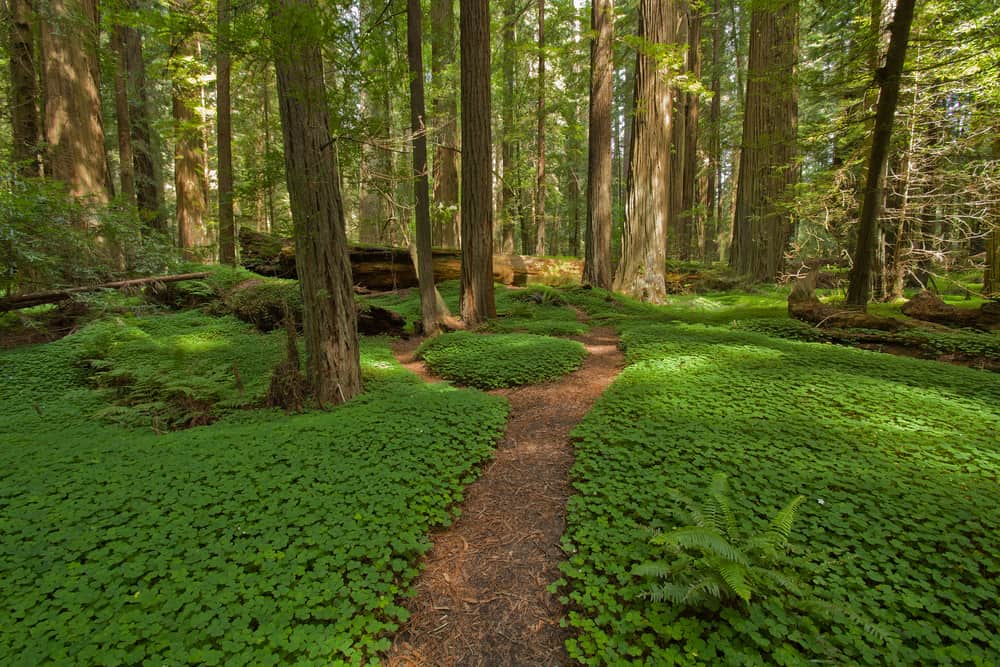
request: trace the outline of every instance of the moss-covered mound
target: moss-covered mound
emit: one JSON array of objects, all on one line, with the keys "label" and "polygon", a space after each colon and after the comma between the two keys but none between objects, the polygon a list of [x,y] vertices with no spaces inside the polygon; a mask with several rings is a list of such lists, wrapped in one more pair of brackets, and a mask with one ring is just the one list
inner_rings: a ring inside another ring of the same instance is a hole
[{"label": "moss-covered mound", "polygon": [[510,334],[484,335],[461,331],[446,334],[426,342],[418,353],[432,371],[443,377],[466,385],[487,389],[534,384],[560,377],[578,368],[587,354],[579,342],[528,334]]}]

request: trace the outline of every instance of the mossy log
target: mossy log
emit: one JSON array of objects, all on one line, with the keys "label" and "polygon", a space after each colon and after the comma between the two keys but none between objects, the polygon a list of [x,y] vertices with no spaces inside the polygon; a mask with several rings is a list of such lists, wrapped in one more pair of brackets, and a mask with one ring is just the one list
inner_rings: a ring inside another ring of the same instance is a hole
[{"label": "mossy log", "polygon": [[977,308],[960,308],[947,304],[938,296],[924,289],[901,307],[902,312],[909,317],[919,320],[955,327],[968,327],[986,330],[993,330],[1000,329],[1000,302],[988,302]]},{"label": "mossy log", "polygon": [[71,299],[74,295],[108,289],[124,289],[147,286],[154,286],[167,283],[206,278],[209,274],[205,272],[192,273],[132,279],[105,283],[96,285],[10,296],[0,299],[0,312],[6,312],[44,304],[55,303]]},{"label": "mossy log", "polygon": [[791,317],[825,328],[852,329],[872,329],[886,331],[896,331],[909,327],[906,323],[896,319],[869,314],[862,309],[834,307],[821,303],[815,294],[815,289],[818,271],[814,269],[805,277],[796,282],[788,298],[788,312]]},{"label": "mossy log", "polygon": [[[354,285],[373,291],[380,291],[416,287],[418,282],[408,249],[358,245],[352,245],[349,249]],[[524,285],[530,282],[556,285],[578,282],[582,271],[582,261],[578,259],[559,259],[514,255],[493,255],[494,281],[508,285]],[[254,231],[246,227],[240,229],[241,262],[244,267],[261,275],[296,279],[294,246],[292,240]],[[459,250],[435,249],[432,254],[435,282],[458,279],[461,275],[461,254]]]}]

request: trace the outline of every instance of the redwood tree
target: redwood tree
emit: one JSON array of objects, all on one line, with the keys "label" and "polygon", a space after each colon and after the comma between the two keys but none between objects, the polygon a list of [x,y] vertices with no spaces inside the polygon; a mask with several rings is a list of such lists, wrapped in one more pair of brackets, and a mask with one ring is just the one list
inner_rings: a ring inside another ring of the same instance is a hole
[{"label": "redwood tree", "polygon": [[534,253],[543,256],[546,252],[546,231],[545,208],[546,199],[545,178],[545,71],[546,64],[545,51],[545,0],[538,0],[537,5],[538,33],[538,90],[536,112],[537,129],[536,144],[535,226],[536,230],[535,239],[536,243]]},{"label": "redwood tree", "polygon": [[670,194],[670,142],[672,122],[668,68],[656,51],[673,42],[676,11],[674,3],[655,0],[639,0],[638,32],[641,43],[635,73],[633,126],[629,159],[622,255],[614,281],[614,290],[648,302],[660,303],[666,296],[665,277],[667,218]]},{"label": "redwood tree", "polygon": [[591,27],[592,31],[590,84],[587,201],[587,227],[585,237],[585,257],[583,282],[604,289],[611,289],[611,192],[612,172],[611,149],[611,114],[612,98],[614,6],[613,0],[593,0],[591,11]]},{"label": "redwood tree", "polygon": [[273,0],[271,7],[274,35],[273,45],[284,146],[286,176],[293,221],[296,252],[296,265],[303,301],[303,330],[306,342],[308,383],[314,396],[320,404],[345,402],[362,391],[356,314],[335,146],[330,134],[321,48],[322,33],[312,0]]},{"label": "redwood tree", "polygon": [[9,19],[10,99],[10,116],[12,128],[13,158],[21,175],[28,176],[39,176],[39,163],[37,155],[37,146],[40,135],[39,119],[36,107],[38,91],[35,61],[35,41],[32,26],[32,8],[28,0],[7,0],[5,17]]},{"label": "redwood tree", "polygon": [[432,75],[437,92],[432,103],[432,120],[439,128],[433,166],[434,238],[438,245],[446,247],[459,247],[458,208],[459,192],[457,138],[457,107],[454,88],[449,77],[449,69],[454,61],[454,0],[431,0],[431,43]]},{"label": "redwood tree", "polygon": [[784,256],[792,231],[792,215],[789,203],[791,187],[797,182],[796,143],[798,110],[796,74],[798,19],[798,0],[755,0],[752,7],[750,45],[743,126],[730,263],[738,272],[758,281],[775,280],[783,267]]},{"label": "redwood tree", "polygon": [[229,0],[217,0],[216,78],[218,190],[219,259],[222,264],[236,265],[236,232],[234,215],[233,188],[231,99],[230,91],[231,67],[230,4]]},{"label": "redwood tree", "polygon": [[493,289],[492,246],[493,218],[491,184],[491,142],[490,33],[489,4],[487,0],[462,0],[460,14],[461,85],[462,110],[461,127],[463,153],[461,163],[462,185],[461,191],[462,267],[460,309],[463,320],[471,327],[496,314]]}]

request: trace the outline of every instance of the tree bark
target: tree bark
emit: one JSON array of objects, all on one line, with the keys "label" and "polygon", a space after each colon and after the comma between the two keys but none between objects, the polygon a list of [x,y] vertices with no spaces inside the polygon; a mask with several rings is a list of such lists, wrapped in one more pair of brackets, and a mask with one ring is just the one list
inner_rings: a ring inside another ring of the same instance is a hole
[{"label": "tree bark", "polygon": [[489,4],[487,0],[464,0],[461,4],[460,19],[462,138],[463,155],[462,162],[461,218],[462,232],[462,272],[460,306],[461,315],[467,326],[472,327],[496,315],[492,275],[492,249],[493,217],[491,191],[491,144],[490,29]]},{"label": "tree bark", "polygon": [[104,140],[104,130],[98,73],[98,28],[96,0],[49,0],[49,16],[42,26],[42,46],[45,57],[45,124],[46,138],[53,177],[66,183],[72,196],[90,198],[98,202],[107,202],[110,197],[109,171]]},{"label": "tree bark", "polygon": [[604,289],[611,289],[611,189],[612,181],[611,146],[611,112],[613,89],[613,54],[614,8],[613,0],[592,0],[591,27],[594,36],[591,47],[587,200],[587,226],[585,236],[585,258],[583,283]]},{"label": "tree bark", "polygon": [[119,152],[121,193],[130,200],[135,201],[135,187],[134,154],[132,144],[132,133],[128,89],[127,85],[125,31],[124,27],[120,25],[114,25],[112,29],[111,42],[116,59],[114,75],[114,92],[117,127],[117,136]]},{"label": "tree bark", "polygon": [[501,187],[501,216],[502,220],[501,249],[502,254],[511,254],[516,251],[515,231],[518,208],[518,197],[515,185],[517,177],[515,163],[515,63],[516,59],[515,46],[515,27],[517,20],[515,0],[504,0],[503,10],[502,45],[502,70],[504,83],[502,105],[502,137],[501,148],[503,181]]},{"label": "tree bark", "polygon": [[[1000,298],[1000,193],[995,193],[992,206],[990,207],[988,224],[989,228],[986,241],[986,266],[984,272],[984,278],[983,295],[992,298]],[[992,145],[992,156],[994,160],[1000,161],[1000,123],[996,123],[995,128],[995,133]]]},{"label": "tree bark", "polygon": [[898,98],[900,83],[914,11],[915,0],[898,0],[892,24],[890,40],[885,66],[875,73],[880,87],[873,138],[858,228],[857,240],[846,303],[859,306],[867,305],[871,292],[871,273],[877,239],[878,219],[882,197],[882,174],[886,165]]},{"label": "tree bark", "polygon": [[217,0],[216,86],[217,130],[219,255],[220,263],[236,266],[236,232],[233,197],[232,133],[231,108],[231,41],[230,0]]},{"label": "tree bark", "polygon": [[[661,303],[666,295],[665,275],[667,216],[670,204],[670,141],[672,126],[672,115],[669,78],[671,74],[653,54],[639,50],[635,75],[633,127],[629,162],[624,231],[622,243],[622,256],[614,281],[614,290],[647,302]],[[674,40],[675,3],[652,0],[639,0],[639,37],[652,45],[672,44]]]},{"label": "tree bark", "polygon": [[546,65],[545,50],[545,0],[538,0],[537,5],[538,33],[538,82],[536,116],[537,125],[536,146],[535,220],[535,255],[546,255],[546,230],[545,207],[546,192],[545,183],[545,69]]},{"label": "tree bark", "polygon": [[440,320],[433,277],[429,187],[427,169],[427,139],[425,122],[424,75],[422,49],[421,10],[420,0],[407,0],[407,39],[410,74],[410,100],[415,198],[417,271],[418,277],[423,327],[425,335],[432,335],[438,331]]},{"label": "tree bark", "polygon": [[35,42],[32,24],[33,10],[29,0],[9,0],[7,4],[8,11],[3,12],[10,19],[10,50],[9,54],[10,74],[10,115],[12,128],[13,158],[19,173],[25,177],[35,177],[40,175],[38,155],[38,142],[41,135],[37,108],[38,90],[35,61]]},{"label": "tree bark", "polygon": [[[678,244],[680,260],[690,260],[694,231],[700,222],[697,207],[699,202],[698,181],[699,154],[698,149],[699,123],[699,98],[697,93],[684,92],[685,125],[681,209]],[[700,54],[701,42],[702,8],[689,5],[688,12],[688,45],[686,57],[686,69],[692,81],[701,81],[701,59]]]},{"label": "tree bark", "polygon": [[[670,191],[669,208],[667,216],[668,228],[666,239],[668,256],[676,258],[681,257],[681,248],[686,232],[683,228],[686,223],[684,212],[684,170],[686,162],[686,153],[687,117],[686,110],[687,96],[678,84],[671,87],[672,125],[670,141]],[[676,16],[674,40],[678,46],[688,44],[688,22],[690,9],[688,0],[676,0]],[[682,71],[686,70],[686,55],[681,64]]]},{"label": "tree bark", "polygon": [[432,238],[441,247],[458,248],[460,243],[458,205],[459,192],[457,138],[457,106],[450,69],[454,61],[454,0],[431,0],[432,43],[432,76],[438,92],[432,103],[433,122],[439,127],[437,146],[435,150],[433,179],[434,227]]},{"label": "tree bark", "polygon": [[205,194],[205,182],[203,140],[200,116],[195,112],[195,108],[200,102],[199,85],[190,72],[184,71],[185,61],[194,57],[197,49],[191,42],[189,37],[185,37],[177,50],[178,59],[171,67],[172,101],[172,114],[174,125],[174,182],[176,205],[177,244],[186,258],[195,259],[204,250],[208,240],[206,224],[207,202]]},{"label": "tree bark", "polygon": [[775,3],[764,0],[753,7],[744,117],[730,263],[737,271],[756,281],[771,281],[777,278],[784,265],[784,254],[792,232],[793,221],[790,203],[791,189],[799,178],[796,161],[797,103],[796,65],[797,59],[798,0],[781,0]]},{"label": "tree bark", "polygon": [[708,169],[706,187],[707,206],[702,259],[707,262],[716,254],[716,239],[721,218],[721,199],[720,195],[721,181],[721,81],[722,61],[721,63],[722,20],[719,0],[713,0],[712,29],[712,62],[711,85],[712,98],[709,113],[709,123]]},{"label": "tree bark", "polygon": [[281,120],[285,150],[285,165],[296,244],[296,260],[303,301],[303,326],[307,355],[307,382],[320,404],[345,402],[362,390],[357,331],[357,318],[352,289],[352,280],[334,144],[330,135],[321,50],[311,24],[318,19],[312,0],[273,0],[271,7],[275,28],[274,50]]}]

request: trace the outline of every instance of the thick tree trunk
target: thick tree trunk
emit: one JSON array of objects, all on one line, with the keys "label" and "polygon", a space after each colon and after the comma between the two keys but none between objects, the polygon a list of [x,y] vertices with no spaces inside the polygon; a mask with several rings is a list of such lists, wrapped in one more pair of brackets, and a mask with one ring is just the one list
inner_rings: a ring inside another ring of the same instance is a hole
[{"label": "thick tree trunk", "polygon": [[[124,45],[122,56],[128,94],[135,195],[141,218],[151,228],[165,233],[167,225],[162,204],[163,185],[153,142],[153,136],[150,122],[151,112],[144,67],[141,35],[136,28],[121,26]],[[135,9],[133,1],[129,7]]]},{"label": "thick tree trunk", "polygon": [[719,0],[713,0],[712,21],[712,60],[711,87],[712,97],[710,105],[708,127],[709,125],[708,168],[706,186],[706,219],[704,235],[703,261],[709,261],[717,257],[717,249],[716,244],[721,216],[720,190],[721,186],[721,77],[722,68],[721,57],[721,47],[723,23]]},{"label": "thick tree trunk", "polygon": [[[696,93],[684,92],[685,127],[681,209],[678,244],[680,260],[690,260],[693,242],[694,230],[698,226],[700,217],[697,213],[697,206],[699,202],[698,179],[699,154],[698,150],[699,120],[699,98]],[[689,5],[688,24],[688,45],[686,59],[686,68],[691,80],[696,82],[701,80],[701,59],[700,54],[701,42],[702,8]]]},{"label": "thick tree trunk", "polygon": [[880,87],[873,138],[859,223],[857,241],[847,297],[847,303],[864,307],[870,299],[871,285],[871,272],[876,249],[878,220],[882,199],[882,176],[887,160],[905,57],[914,11],[915,0],[898,0],[891,28],[891,36],[885,64],[876,74]]},{"label": "thick tree trunk", "polygon": [[791,236],[793,221],[790,204],[791,190],[799,178],[796,160],[797,104],[796,64],[797,60],[798,0],[781,0],[776,3],[763,3],[752,10],[751,33],[745,108],[730,263],[738,272],[758,281],[769,281],[777,278],[784,264],[784,254]]},{"label": "thick tree trunk", "polygon": [[[684,171],[686,160],[687,115],[686,110],[687,96],[677,84],[671,88],[671,113],[672,127],[670,141],[670,194],[669,209],[667,214],[668,228],[666,240],[668,256],[677,258],[681,256],[684,237],[688,234],[683,228],[687,221],[684,215]],[[688,44],[688,22],[690,9],[687,0],[677,0],[676,5],[676,18],[674,39],[678,46]],[[686,57],[681,66],[683,71],[687,71]]]},{"label": "thick tree trunk", "polygon": [[356,314],[335,151],[330,135],[321,49],[318,44],[302,36],[316,34],[309,24],[318,19],[311,0],[273,0],[272,11],[276,24],[284,28],[275,38],[274,50],[285,151],[285,166],[295,234],[297,265],[303,301],[303,325],[307,355],[307,379],[311,390],[320,404],[345,402],[362,391]]},{"label": "thick tree trunk", "polygon": [[504,83],[502,105],[502,140],[501,144],[502,166],[501,202],[500,213],[502,221],[501,244],[501,254],[513,254],[516,249],[515,232],[518,209],[517,192],[515,186],[516,179],[515,154],[515,122],[514,118],[515,96],[515,28],[517,17],[515,0],[504,0],[503,10],[502,43],[502,70]]},{"label": "thick tree trunk", "polygon": [[538,0],[537,5],[538,33],[538,81],[536,113],[537,128],[536,143],[535,223],[535,255],[543,255],[547,253],[546,240],[546,230],[545,207],[546,200],[545,175],[545,71],[546,64],[545,51],[545,0]]},{"label": "thick tree trunk", "polygon": [[438,331],[440,319],[437,309],[436,291],[433,278],[429,187],[427,169],[427,143],[425,122],[424,78],[422,48],[421,11],[420,0],[407,0],[407,39],[410,76],[410,99],[415,201],[417,269],[421,304],[421,310],[424,333],[430,336]]},{"label": "thick tree trunk", "polygon": [[217,131],[219,256],[220,264],[236,265],[236,232],[233,195],[232,132],[230,83],[231,83],[231,59],[230,0],[217,0],[216,86]]},{"label": "thick tree trunk", "polygon": [[[207,205],[205,186],[203,143],[201,119],[194,109],[200,102],[199,85],[192,75],[183,69],[183,60],[179,60],[172,68],[172,115],[174,123],[174,183],[176,202],[177,243],[186,258],[193,259],[205,250],[208,240],[206,223]],[[194,56],[197,48],[186,39],[177,50],[177,54],[181,59]]]},{"label": "thick tree trunk", "polygon": [[117,136],[119,152],[121,193],[130,200],[135,201],[135,185],[134,154],[132,144],[132,138],[131,119],[127,81],[126,60],[125,29],[122,25],[115,25],[112,29],[111,42],[116,58],[114,77],[114,92],[117,127]]},{"label": "thick tree trunk", "polygon": [[433,123],[439,127],[434,158],[433,191],[434,210],[432,239],[438,246],[456,248],[460,245],[458,205],[459,194],[457,136],[457,107],[453,81],[449,70],[454,61],[455,48],[454,31],[454,0],[431,0],[432,43],[432,76],[438,91],[432,103]]},{"label": "thick tree trunk", "polygon": [[38,154],[38,142],[41,135],[37,105],[38,101],[38,89],[35,62],[35,43],[33,27],[33,11],[29,0],[8,0],[7,6],[10,30],[9,58],[10,70],[10,115],[12,128],[13,156],[19,173],[26,177],[40,176]]},{"label": "thick tree trunk", "polygon": [[461,315],[467,326],[472,327],[496,315],[492,276],[492,253],[493,219],[491,188],[491,144],[490,32],[489,3],[485,0],[462,0],[460,15],[462,121],[462,182],[461,205],[462,245]]},{"label": "thick tree trunk", "polygon": [[[661,303],[666,295],[665,275],[667,216],[670,204],[670,140],[672,127],[670,73],[651,53],[638,52],[635,77],[633,127],[629,164],[622,256],[614,281],[614,289],[646,302]],[[653,44],[672,44],[674,40],[673,26],[676,19],[674,3],[654,0],[639,0],[639,37]]]},{"label": "thick tree trunk", "polygon": [[591,28],[594,36],[591,46],[587,199],[587,226],[585,236],[585,258],[583,283],[604,289],[611,289],[611,189],[612,181],[611,146],[611,110],[613,90],[613,52],[614,0],[592,0]]},{"label": "thick tree trunk", "polygon": [[45,57],[45,123],[46,139],[53,177],[67,184],[71,195],[90,198],[99,202],[108,202],[111,188],[104,138],[104,131],[98,74],[98,28],[96,0],[50,0],[48,19],[42,26],[42,46]]}]

